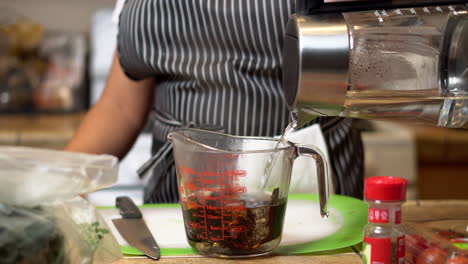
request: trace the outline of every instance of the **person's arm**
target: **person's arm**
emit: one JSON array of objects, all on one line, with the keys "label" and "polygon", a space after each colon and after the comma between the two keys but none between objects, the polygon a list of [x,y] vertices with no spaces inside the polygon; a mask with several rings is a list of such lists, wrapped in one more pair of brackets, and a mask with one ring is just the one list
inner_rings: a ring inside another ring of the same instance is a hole
[{"label": "person's arm", "polygon": [[115,53],[106,86],[101,97],[85,116],[75,134],[64,150],[68,151],[101,154],[110,154],[122,159],[133,144],[136,138],[144,126],[153,101],[154,87],[155,84],[153,79],[147,79],[140,81],[133,81],[126,76],[122,69]]}]

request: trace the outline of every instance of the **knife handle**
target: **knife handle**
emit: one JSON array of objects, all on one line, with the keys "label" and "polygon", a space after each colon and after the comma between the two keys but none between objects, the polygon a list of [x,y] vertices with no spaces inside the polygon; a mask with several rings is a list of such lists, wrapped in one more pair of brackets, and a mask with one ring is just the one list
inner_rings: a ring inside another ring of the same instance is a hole
[{"label": "knife handle", "polygon": [[126,196],[120,196],[116,198],[116,207],[119,208],[119,211],[123,218],[131,219],[135,219],[142,218],[142,215],[138,208],[130,198]]}]

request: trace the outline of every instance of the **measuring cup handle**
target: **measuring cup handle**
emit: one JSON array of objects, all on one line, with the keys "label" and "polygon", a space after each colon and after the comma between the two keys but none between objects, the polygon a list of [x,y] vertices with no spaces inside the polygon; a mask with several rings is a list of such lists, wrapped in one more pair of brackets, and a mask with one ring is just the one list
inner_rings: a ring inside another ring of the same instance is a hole
[{"label": "measuring cup handle", "polygon": [[308,145],[295,145],[297,153],[297,157],[302,156],[310,157],[314,159],[316,163],[317,175],[317,179],[319,199],[320,207],[320,213],[322,217],[328,217],[328,210],[327,205],[329,193],[328,190],[328,167],[327,162],[323,153],[319,149],[314,146]]}]

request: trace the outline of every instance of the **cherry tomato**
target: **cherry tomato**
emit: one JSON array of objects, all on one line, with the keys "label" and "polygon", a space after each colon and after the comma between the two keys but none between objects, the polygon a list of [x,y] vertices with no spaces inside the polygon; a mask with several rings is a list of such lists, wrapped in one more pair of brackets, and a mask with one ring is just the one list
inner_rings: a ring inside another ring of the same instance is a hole
[{"label": "cherry tomato", "polygon": [[464,255],[459,255],[452,257],[448,259],[445,263],[446,264],[468,264],[468,256]]},{"label": "cherry tomato", "polygon": [[424,238],[417,234],[406,235],[405,247],[406,245],[406,259],[410,260],[412,262],[410,263],[415,263],[417,259],[421,252],[428,248],[427,243],[427,242]]},{"label": "cherry tomato", "polygon": [[442,264],[447,259],[448,255],[448,253],[444,250],[440,248],[436,247],[432,247],[424,250],[417,258],[416,264]]},{"label": "cherry tomato", "polygon": [[456,238],[452,238],[450,241],[453,243],[468,243],[468,238],[462,237],[458,237]]},{"label": "cherry tomato", "polygon": [[456,233],[449,231],[441,231],[434,233],[434,238],[439,239],[449,240],[455,238],[459,237],[460,235]]}]

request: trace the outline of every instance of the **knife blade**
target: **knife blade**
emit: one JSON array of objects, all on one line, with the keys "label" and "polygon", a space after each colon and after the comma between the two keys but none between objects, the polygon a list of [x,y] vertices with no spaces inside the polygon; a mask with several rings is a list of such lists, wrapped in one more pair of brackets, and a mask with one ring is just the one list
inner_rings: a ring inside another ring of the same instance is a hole
[{"label": "knife blade", "polygon": [[143,219],[140,211],[130,198],[126,196],[120,196],[116,198],[116,205],[122,217],[121,219],[112,219],[112,221],[123,238],[133,247],[137,249],[149,257],[156,260],[160,258],[160,249]]}]

